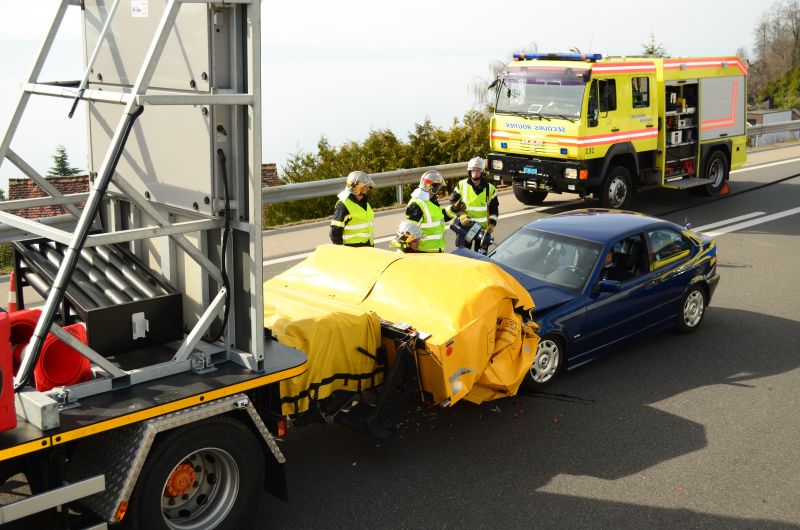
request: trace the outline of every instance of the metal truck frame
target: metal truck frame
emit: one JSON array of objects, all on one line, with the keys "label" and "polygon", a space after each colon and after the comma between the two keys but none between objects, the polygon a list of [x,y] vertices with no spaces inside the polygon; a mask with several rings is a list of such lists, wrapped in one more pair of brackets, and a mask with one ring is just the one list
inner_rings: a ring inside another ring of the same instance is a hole
[{"label": "metal truck frame", "polygon": [[575,193],[584,198],[595,197],[607,208],[628,208],[635,191],[648,187],[691,189],[711,196],[724,192],[730,171],[743,165],[746,158],[746,88],[747,66],[737,57],[683,58],[619,57],[579,54],[520,54],[514,54],[514,60],[492,86],[496,89],[495,113],[490,122],[489,170],[496,180],[512,184],[516,198],[527,205],[541,204],[549,193]]},{"label": "metal truck frame", "polygon": [[[38,288],[46,300],[13,382],[18,427],[0,433],[0,477],[25,473],[33,493],[29,498],[0,507],[0,524],[32,515],[49,524],[67,517],[67,505],[79,499],[92,529],[120,522],[131,528],[239,528],[260,490],[286,497],[284,459],[268,428],[278,395],[277,382],[305,371],[306,355],[263,336],[261,175],[260,8],[259,0],[61,0],[0,145],[0,164],[8,160],[43,189],[47,197],[0,203],[0,241],[17,243],[17,286]],[[89,194],[63,195],[12,149],[12,141],[32,95],[66,98],[65,114],[86,103],[92,187]],[[91,380],[40,392],[30,385],[48,334],[56,336],[91,361]],[[69,8],[82,10],[85,72],[79,80],[44,82],[39,77],[65,14]],[[76,277],[111,270],[107,279],[128,278],[121,288],[135,293],[136,273],[151,287],[161,285],[179,297],[178,309],[156,309],[147,295],[120,304],[99,302],[87,309]],[[63,327],[90,313],[107,318],[108,326],[90,325],[87,345],[71,336]],[[33,221],[9,212],[40,205],[63,205],[68,214]],[[177,321],[176,339],[162,343],[154,332],[163,319]],[[120,338],[118,352],[107,344],[116,332]],[[36,248],[53,264],[34,256]]]}]

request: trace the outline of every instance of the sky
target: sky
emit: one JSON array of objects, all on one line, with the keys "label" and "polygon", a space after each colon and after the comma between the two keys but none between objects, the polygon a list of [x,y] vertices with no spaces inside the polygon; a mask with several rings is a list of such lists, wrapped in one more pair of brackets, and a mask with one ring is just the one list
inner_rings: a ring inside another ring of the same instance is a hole
[{"label": "sky", "polygon": [[[372,0],[310,0],[290,2],[271,0],[262,3],[262,49],[263,161],[283,165],[293,152],[314,152],[321,135],[335,145],[365,139],[371,130],[389,128],[402,138],[428,117],[435,125],[446,127],[476,104],[470,88],[477,78],[488,78],[492,61],[508,61],[512,53],[534,42],[540,51],[567,51],[572,45],[585,52],[637,56],[652,33],[672,56],[734,55],[738,48],[752,49],[756,20],[773,4],[773,0],[677,0],[656,4],[642,0],[582,0],[542,1],[410,0],[389,3]],[[58,0],[27,0],[23,2],[4,1],[0,22],[0,134],[4,134],[19,97],[21,83],[27,77],[41,41],[57,8]],[[11,147],[42,174],[52,165],[52,156],[59,143],[66,146],[72,166],[87,168],[85,113],[80,109],[71,121],[67,119],[71,100],[33,97]],[[71,6],[41,80],[78,79],[82,76],[80,10]],[[0,187],[7,188],[7,179],[22,175],[9,161],[0,165]],[[130,0],[122,0],[121,10],[130,9]]]}]

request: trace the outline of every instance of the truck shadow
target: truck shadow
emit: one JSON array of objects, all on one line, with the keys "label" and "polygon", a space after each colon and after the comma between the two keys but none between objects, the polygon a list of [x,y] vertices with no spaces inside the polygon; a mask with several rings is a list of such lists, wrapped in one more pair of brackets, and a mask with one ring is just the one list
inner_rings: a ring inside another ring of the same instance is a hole
[{"label": "truck shadow", "polygon": [[[742,390],[761,378],[781,374],[800,366],[793,339],[800,335],[800,322],[745,311],[715,307],[697,333],[685,337],[669,333],[636,341],[591,364],[571,372],[546,390],[478,405],[460,403],[450,409],[419,409],[402,417],[396,438],[385,446],[362,434],[336,426],[312,426],[291,430],[282,446],[288,460],[290,501],[288,505],[267,496],[255,515],[275,528],[369,528],[527,527],[534,523],[546,527],[654,527],[794,528],[798,526],[760,519],[722,516],[681,508],[663,508],[637,504],[624,495],[609,501],[593,484],[599,479],[608,481],[610,496],[632,486],[612,481],[641,474],[632,482],[657,491],[676,492],[670,505],[681,504],[680,478],[649,470],[661,463],[708,448],[707,425],[666,411],[662,402],[671,398],[691,403],[686,393],[713,385],[733,385]],[[586,491],[577,497],[546,489],[558,476],[586,477]],[[735,406],[722,401],[714,405],[722,409]],[[699,414],[688,405],[685,416]]]}]

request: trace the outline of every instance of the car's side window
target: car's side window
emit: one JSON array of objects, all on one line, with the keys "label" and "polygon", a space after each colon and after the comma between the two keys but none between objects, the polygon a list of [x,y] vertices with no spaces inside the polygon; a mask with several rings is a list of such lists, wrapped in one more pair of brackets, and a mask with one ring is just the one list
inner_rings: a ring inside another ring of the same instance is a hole
[{"label": "car's side window", "polygon": [[605,257],[600,279],[608,279],[623,282],[637,277],[644,273],[648,268],[647,264],[645,246],[641,234],[637,234],[616,242]]},{"label": "car's side window", "polygon": [[647,236],[649,241],[651,257],[655,268],[658,268],[686,257],[690,253],[691,244],[683,235],[676,231],[668,228],[661,228],[648,231]]}]

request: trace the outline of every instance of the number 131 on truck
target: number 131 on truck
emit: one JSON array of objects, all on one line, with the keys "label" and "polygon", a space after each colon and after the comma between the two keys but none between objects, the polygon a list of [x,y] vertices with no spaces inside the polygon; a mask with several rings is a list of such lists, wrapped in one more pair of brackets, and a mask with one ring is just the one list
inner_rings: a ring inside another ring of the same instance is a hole
[{"label": "number 131 on truck", "polygon": [[739,169],[746,161],[746,91],[747,65],[738,57],[679,58],[635,57],[603,57],[599,54],[565,54],[519,53],[490,87],[496,89],[495,112],[490,122],[489,170],[495,180],[513,185],[514,195],[526,205],[541,204],[549,193],[575,193],[584,198],[597,198],[604,208],[627,208],[636,190],[655,187],[694,191],[712,196],[727,192],[727,181],[731,170]]}]

